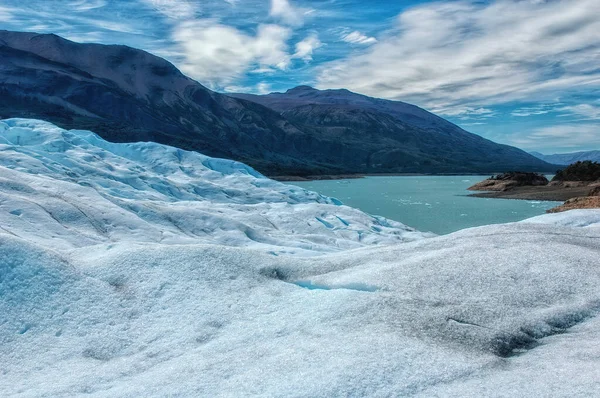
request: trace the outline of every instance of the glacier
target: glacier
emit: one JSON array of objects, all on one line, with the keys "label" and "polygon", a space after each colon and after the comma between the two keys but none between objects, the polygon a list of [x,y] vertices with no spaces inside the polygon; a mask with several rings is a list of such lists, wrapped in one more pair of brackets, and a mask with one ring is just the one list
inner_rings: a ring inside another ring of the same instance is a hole
[{"label": "glacier", "polygon": [[46,122],[22,119],[0,120],[0,152],[2,156],[0,167],[0,224],[3,230],[54,248],[65,249],[125,240],[166,244],[201,243],[265,248],[277,255],[281,253],[312,254],[361,247],[366,245],[408,241],[432,235],[423,234],[400,223],[368,215],[343,205],[337,200],[268,179],[244,164],[229,160],[212,158],[193,152],[153,143],[116,144],[107,142],[90,131],[66,131]]},{"label": "glacier", "polygon": [[0,386],[2,397],[66,397],[86,395],[97,397],[178,396],[243,397],[419,396],[426,397],[600,396],[600,210],[580,210],[538,217],[517,223],[472,228],[441,237],[422,233],[395,221],[368,215],[330,198],[270,180],[245,165],[152,143],[110,144],[89,131],[66,131],[41,120],[11,119],[0,121]]}]

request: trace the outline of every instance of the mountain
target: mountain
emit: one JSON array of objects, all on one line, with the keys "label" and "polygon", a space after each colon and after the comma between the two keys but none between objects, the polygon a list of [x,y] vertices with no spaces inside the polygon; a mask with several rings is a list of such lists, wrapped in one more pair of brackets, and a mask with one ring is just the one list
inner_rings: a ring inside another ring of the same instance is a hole
[{"label": "mountain", "polygon": [[449,173],[490,172],[518,169],[542,171],[556,168],[520,150],[483,139],[417,107],[399,102],[372,99],[343,90],[319,91],[306,87],[264,97],[238,95],[228,96],[214,92],[185,76],[169,62],[146,52],[125,46],[75,43],[53,35],[0,31],[0,117],[23,117],[45,119],[65,128],[91,129],[110,142],[153,141],[207,154],[242,161],[269,175],[414,172]]},{"label": "mountain", "polygon": [[444,119],[414,105],[398,101],[393,101],[368,97],[363,95],[357,94],[345,89],[331,90],[320,90],[307,86],[299,86],[284,93],[272,93],[267,95],[233,94],[235,98],[242,98],[259,103],[282,113],[308,105],[334,105],[349,110],[360,109],[383,113],[392,116],[408,125],[425,129],[432,129],[440,131],[464,132],[465,131]]},{"label": "mountain", "polygon": [[579,210],[502,225],[490,225],[441,236],[427,236],[400,224],[341,205],[333,199],[267,179],[244,164],[154,143],[111,143],[86,130],[68,131],[38,120],[10,119],[0,123],[0,397],[437,397],[590,397],[599,396],[598,371],[600,364],[600,210]]},{"label": "mountain", "polygon": [[345,162],[350,162],[354,168],[367,171],[424,172],[491,172],[495,170],[551,170],[552,166],[534,161],[532,156],[517,148],[498,144],[466,131],[444,119],[416,106],[401,102],[372,98],[345,90],[319,90],[306,86],[300,86],[283,93],[272,93],[267,95],[233,94],[235,98],[245,99],[271,108],[303,130],[327,139],[334,144]]},{"label": "mountain", "polygon": [[546,162],[559,165],[569,165],[575,163],[579,161],[584,161],[588,160],[598,162],[600,162],[600,150],[595,150],[593,151],[585,151],[579,152],[558,154],[546,155],[542,154],[538,152],[530,152],[530,154]]},{"label": "mountain", "polygon": [[313,171],[321,168],[295,149],[294,144],[305,135],[275,112],[250,102],[236,99],[216,93],[187,77],[167,61],[143,51],[124,46],[74,43],[54,35],[0,31],[0,117],[28,117],[48,120],[66,128],[92,129],[106,139],[115,142],[154,141],[215,156],[245,161],[263,171],[274,173],[300,171],[304,168]]}]

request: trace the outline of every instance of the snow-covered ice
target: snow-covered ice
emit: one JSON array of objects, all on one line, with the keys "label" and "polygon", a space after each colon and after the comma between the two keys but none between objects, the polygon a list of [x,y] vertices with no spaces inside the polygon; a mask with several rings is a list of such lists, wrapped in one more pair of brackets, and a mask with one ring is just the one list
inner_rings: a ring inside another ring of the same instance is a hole
[{"label": "snow-covered ice", "polygon": [[129,241],[167,244],[206,243],[262,248],[275,254],[286,253],[312,254],[379,244],[408,241],[432,235],[418,232],[397,222],[367,215],[357,210],[341,205],[337,200],[268,179],[246,165],[229,160],[211,158],[200,154],[153,143],[116,144],[107,142],[88,131],[65,131],[45,122],[22,119],[0,120],[0,225],[4,231],[60,250],[101,243]]},{"label": "snow-covered ice", "polygon": [[0,381],[0,396],[35,397],[89,396],[101,397],[180,396],[233,397],[248,396],[301,397],[489,396],[588,397],[600,394],[600,211],[588,210],[539,217],[519,223],[474,228],[435,238],[382,218],[375,218],[318,195],[268,180],[246,166],[154,144],[108,144],[89,132],[65,131],[43,122],[15,119],[0,122]]}]

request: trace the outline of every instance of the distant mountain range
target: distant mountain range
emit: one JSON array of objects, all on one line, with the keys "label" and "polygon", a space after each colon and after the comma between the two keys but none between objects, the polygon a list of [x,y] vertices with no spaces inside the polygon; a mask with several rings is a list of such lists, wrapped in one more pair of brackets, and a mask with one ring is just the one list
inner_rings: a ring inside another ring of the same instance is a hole
[{"label": "distant mountain range", "polygon": [[54,35],[0,31],[0,118],[19,117],[44,119],[66,128],[88,129],[113,142],[153,141],[185,149],[198,151],[210,156],[239,160],[270,176],[354,173],[484,173],[509,170],[548,171],[557,168],[517,148],[498,144],[468,132],[441,118],[410,104],[371,98],[343,90],[317,90],[303,85],[282,94],[258,96],[244,94],[226,95],[212,91],[184,75],[168,61],[145,52],[125,46],[75,43]]},{"label": "distant mountain range", "polygon": [[538,152],[530,152],[530,154],[546,162],[559,165],[568,165],[574,163],[578,161],[584,161],[588,160],[598,162],[600,162],[600,150],[595,150],[593,151],[585,151],[579,152],[558,154],[546,155],[542,154]]}]

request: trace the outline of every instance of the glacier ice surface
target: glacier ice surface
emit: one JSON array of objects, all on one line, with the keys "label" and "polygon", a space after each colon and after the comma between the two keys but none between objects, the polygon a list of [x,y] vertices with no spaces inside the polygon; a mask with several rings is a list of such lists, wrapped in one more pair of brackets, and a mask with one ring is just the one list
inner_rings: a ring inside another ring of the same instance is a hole
[{"label": "glacier ice surface", "polygon": [[370,396],[477,397],[484,396],[578,397],[600,396],[600,210],[583,210],[533,218],[519,223],[479,227],[437,237],[335,203],[333,199],[268,180],[247,166],[151,143],[109,144],[88,131],[66,131],[41,121],[11,119],[0,123],[0,397],[66,397],[87,395],[97,397],[184,396],[229,397],[253,396],[294,397]]},{"label": "glacier ice surface", "polygon": [[166,244],[201,243],[261,248],[276,254],[283,253],[310,254],[362,247],[368,245],[408,241],[432,235],[419,232],[400,223],[369,215],[343,205],[334,199],[268,179],[244,164],[229,160],[212,158],[196,153],[153,143],[116,144],[107,142],[88,131],[67,131],[42,121],[22,119],[0,120],[0,224],[4,231],[56,248],[65,249],[126,240]]}]

